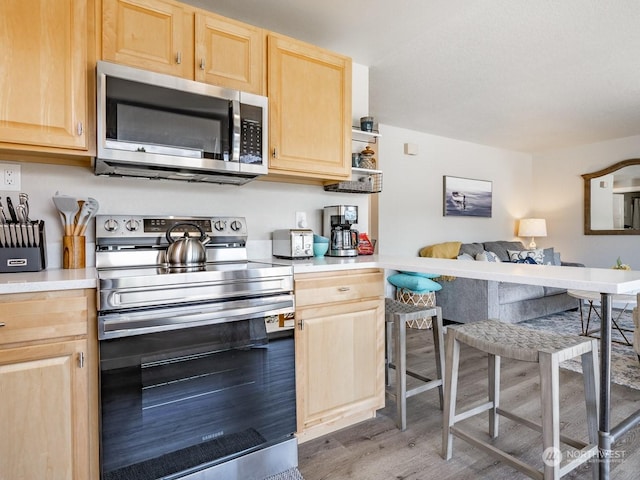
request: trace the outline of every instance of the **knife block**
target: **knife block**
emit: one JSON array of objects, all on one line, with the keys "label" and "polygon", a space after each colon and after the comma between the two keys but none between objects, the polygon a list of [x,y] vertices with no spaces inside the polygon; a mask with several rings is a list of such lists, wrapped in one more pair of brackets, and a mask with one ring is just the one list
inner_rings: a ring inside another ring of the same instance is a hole
[{"label": "knife block", "polygon": [[[0,273],[25,272],[34,272],[46,269],[46,247],[44,223],[42,220],[39,224],[39,247],[8,247],[0,248]],[[37,222],[32,222],[35,226]]]}]

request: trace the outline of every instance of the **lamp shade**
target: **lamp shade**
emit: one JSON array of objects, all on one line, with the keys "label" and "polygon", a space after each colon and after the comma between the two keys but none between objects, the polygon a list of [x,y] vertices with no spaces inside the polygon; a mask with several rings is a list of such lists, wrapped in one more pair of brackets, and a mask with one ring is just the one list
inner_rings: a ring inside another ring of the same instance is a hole
[{"label": "lamp shade", "polygon": [[535,218],[530,218],[526,219],[520,219],[519,225],[518,236],[523,237],[543,237],[547,236],[546,222],[545,219]]}]

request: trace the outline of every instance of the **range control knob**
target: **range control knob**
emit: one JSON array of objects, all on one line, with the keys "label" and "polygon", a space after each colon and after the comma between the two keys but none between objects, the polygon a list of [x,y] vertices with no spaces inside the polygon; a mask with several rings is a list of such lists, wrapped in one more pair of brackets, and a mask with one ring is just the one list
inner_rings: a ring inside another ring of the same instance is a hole
[{"label": "range control knob", "polygon": [[238,221],[239,220],[234,220],[231,224],[230,226],[233,231],[238,231],[242,229],[242,222]]},{"label": "range control knob", "polygon": [[225,230],[226,226],[226,222],[221,220],[219,220],[214,222],[214,227],[217,231],[221,231]]},{"label": "range control knob", "polygon": [[118,226],[118,222],[114,219],[110,217],[109,219],[105,221],[104,227],[106,231],[111,232],[113,232],[117,230],[119,225]]},{"label": "range control knob", "polygon": [[140,226],[140,222],[139,221],[134,219],[130,219],[125,222],[125,226],[128,231],[136,231],[138,230]]}]

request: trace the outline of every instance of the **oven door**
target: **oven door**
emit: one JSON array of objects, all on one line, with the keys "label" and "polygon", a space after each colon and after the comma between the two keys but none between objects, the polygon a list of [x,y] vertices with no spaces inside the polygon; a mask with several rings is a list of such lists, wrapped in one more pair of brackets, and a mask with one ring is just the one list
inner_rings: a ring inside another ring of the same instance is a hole
[{"label": "oven door", "polygon": [[103,480],[142,480],[181,478],[292,438],[296,427],[294,348],[293,335],[268,338],[263,317],[250,319],[102,340],[100,344],[101,440],[101,467]]}]

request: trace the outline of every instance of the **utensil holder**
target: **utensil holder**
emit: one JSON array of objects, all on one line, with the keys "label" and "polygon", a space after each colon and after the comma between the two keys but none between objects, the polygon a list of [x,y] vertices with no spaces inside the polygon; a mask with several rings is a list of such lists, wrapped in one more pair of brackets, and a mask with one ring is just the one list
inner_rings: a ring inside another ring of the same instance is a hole
[{"label": "utensil holder", "polygon": [[38,246],[24,247],[8,247],[0,248],[0,273],[29,272],[43,271],[46,267],[46,243],[45,236],[44,221],[37,221],[33,220],[31,223],[38,238]]},{"label": "utensil holder", "polygon": [[86,251],[85,253],[86,240],[86,236],[75,236],[65,235],[63,238],[63,269],[72,269],[85,268],[86,264]]}]

